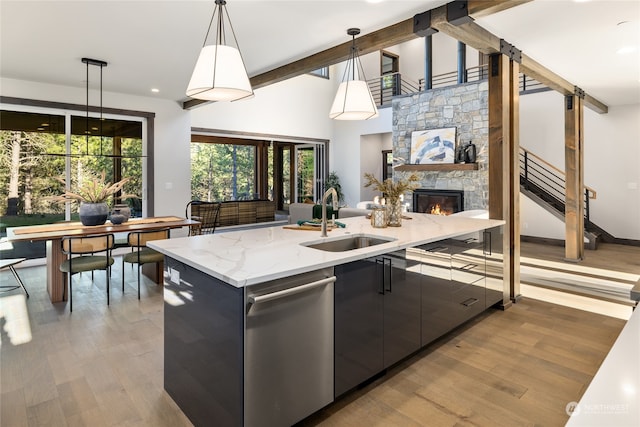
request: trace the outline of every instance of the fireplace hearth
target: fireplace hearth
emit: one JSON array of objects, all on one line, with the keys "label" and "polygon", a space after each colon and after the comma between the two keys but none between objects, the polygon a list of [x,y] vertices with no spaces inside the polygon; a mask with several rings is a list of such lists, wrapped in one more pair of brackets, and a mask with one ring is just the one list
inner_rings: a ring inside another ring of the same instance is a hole
[{"label": "fireplace hearth", "polygon": [[413,191],[413,212],[442,215],[450,215],[464,210],[464,192],[456,190],[417,189]]}]

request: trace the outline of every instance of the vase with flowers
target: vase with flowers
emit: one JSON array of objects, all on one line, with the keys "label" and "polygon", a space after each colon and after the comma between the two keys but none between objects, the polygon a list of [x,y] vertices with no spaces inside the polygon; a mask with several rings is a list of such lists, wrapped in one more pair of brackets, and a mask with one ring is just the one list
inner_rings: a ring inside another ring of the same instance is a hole
[{"label": "vase with flowers", "polygon": [[[119,181],[113,183],[106,181],[106,173],[103,171],[100,176],[93,176],[88,179],[83,180],[74,191],[66,191],[60,195],[49,198],[57,203],[64,203],[70,201],[80,203],[79,210],[79,217],[83,225],[88,226],[101,225],[105,223],[108,217],[109,209],[107,202],[117,193],[121,191],[126,183],[130,181],[130,178],[125,178]],[[121,200],[137,196],[129,194],[122,194],[117,198]],[[62,179],[57,179],[64,184],[66,182]]]},{"label": "vase with flowers", "polygon": [[418,188],[419,177],[414,173],[404,179],[399,179],[395,181],[390,178],[383,181],[379,181],[371,173],[365,173],[364,177],[366,181],[364,185],[366,187],[372,186],[376,191],[380,191],[386,199],[388,226],[401,226],[402,214],[403,210],[402,205],[402,199],[405,193],[409,193]]}]

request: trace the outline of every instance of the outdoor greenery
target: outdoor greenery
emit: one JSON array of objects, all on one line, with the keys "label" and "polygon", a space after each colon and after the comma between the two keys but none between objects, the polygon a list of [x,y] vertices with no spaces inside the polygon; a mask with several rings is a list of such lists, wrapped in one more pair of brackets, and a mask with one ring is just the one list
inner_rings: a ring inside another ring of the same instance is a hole
[{"label": "outdoor greenery", "polygon": [[216,201],[254,199],[255,190],[255,147],[248,145],[212,144],[207,143],[191,143],[191,195],[193,200]]},{"label": "outdoor greenery", "polygon": [[313,147],[297,150],[297,162],[298,166],[297,181],[297,185],[298,193],[297,202],[304,202],[308,199],[313,201],[315,179],[314,174],[314,167],[315,157]]},{"label": "outdoor greenery", "polygon": [[84,136],[72,135],[71,142],[71,153],[67,154],[65,147],[65,135],[59,133],[12,131],[0,131],[0,214],[22,217],[25,223],[32,223],[33,218],[55,218],[64,213],[65,206],[55,202],[56,197],[66,192],[64,181],[67,159],[70,164],[71,188],[78,188],[78,183],[84,183],[104,173],[105,182],[113,182],[114,168],[120,164],[121,176],[126,178],[127,182],[122,189],[124,193],[140,195],[142,191],[142,143],[140,139],[120,138],[122,159],[113,157],[113,138],[92,136],[88,138]]}]

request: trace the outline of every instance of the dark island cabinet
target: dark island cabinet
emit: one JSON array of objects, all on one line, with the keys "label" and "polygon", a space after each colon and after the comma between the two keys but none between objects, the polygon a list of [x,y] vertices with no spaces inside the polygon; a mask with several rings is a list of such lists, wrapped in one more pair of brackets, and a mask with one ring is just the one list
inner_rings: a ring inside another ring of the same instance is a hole
[{"label": "dark island cabinet", "polygon": [[405,257],[405,250],[336,266],[335,273],[337,279],[335,285],[335,396],[337,397],[367,380],[420,348],[420,276],[417,263]]},{"label": "dark island cabinet", "polygon": [[448,239],[451,250],[452,303],[451,317],[454,328],[485,310],[485,265],[484,236],[482,232],[477,232],[473,236],[462,239]]},{"label": "dark island cabinet", "polygon": [[383,362],[385,368],[394,364],[421,348],[420,326],[421,312],[421,277],[418,262],[406,257],[406,250],[391,253],[377,258],[383,263],[384,305],[384,353]]},{"label": "dark island cabinet", "polygon": [[334,285],[335,299],[334,311],[335,315],[335,333],[334,340],[335,360],[334,364],[335,374],[335,397],[339,396],[383,370],[383,293],[382,284],[379,279],[383,273],[382,265],[372,258],[335,266],[334,271],[337,280]]},{"label": "dark island cabinet", "polygon": [[243,338],[244,300],[243,291],[169,257],[165,257],[165,265],[180,274],[178,283],[166,280],[164,294],[164,388],[195,426],[243,426]]},{"label": "dark island cabinet", "polygon": [[503,227],[499,226],[461,237],[448,239],[407,249],[407,256],[419,263],[422,276],[421,317],[421,345],[426,345],[490,307],[501,303],[503,298],[503,256],[502,249]]},{"label": "dark island cabinet", "polygon": [[451,315],[452,307],[451,258],[451,248],[447,241],[442,241],[407,249],[407,254],[419,263],[421,275],[421,345],[424,346],[442,336],[454,327]]}]

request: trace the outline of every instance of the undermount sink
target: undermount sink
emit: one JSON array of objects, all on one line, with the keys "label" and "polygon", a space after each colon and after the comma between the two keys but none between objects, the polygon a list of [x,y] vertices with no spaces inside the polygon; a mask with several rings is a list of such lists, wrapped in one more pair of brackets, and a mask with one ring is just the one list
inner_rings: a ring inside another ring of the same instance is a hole
[{"label": "undermount sink", "polygon": [[334,239],[317,242],[318,241],[303,243],[301,245],[314,249],[332,252],[342,252],[378,245],[390,242],[396,240],[395,238],[360,234],[356,235],[349,235]]}]

